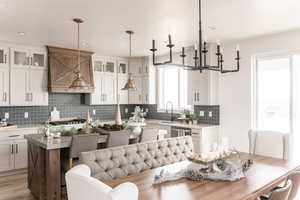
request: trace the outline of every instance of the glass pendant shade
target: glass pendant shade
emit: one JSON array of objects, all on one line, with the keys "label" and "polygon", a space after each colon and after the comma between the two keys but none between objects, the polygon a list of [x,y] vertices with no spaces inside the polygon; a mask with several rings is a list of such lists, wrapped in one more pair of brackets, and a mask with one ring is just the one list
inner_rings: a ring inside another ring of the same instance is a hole
[{"label": "glass pendant shade", "polygon": [[127,82],[124,87],[124,88],[121,89],[123,90],[136,90],[136,87],[133,79],[131,78],[129,78]]}]

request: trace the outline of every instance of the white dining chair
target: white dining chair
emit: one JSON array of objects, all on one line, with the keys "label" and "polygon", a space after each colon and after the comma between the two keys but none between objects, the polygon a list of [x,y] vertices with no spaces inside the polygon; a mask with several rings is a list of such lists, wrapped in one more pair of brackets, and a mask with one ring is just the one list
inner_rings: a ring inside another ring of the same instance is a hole
[{"label": "white dining chair", "polygon": [[91,177],[91,172],[90,168],[86,165],[81,164],[76,166],[69,170],[66,174],[66,178],[67,190],[68,200],[81,200],[85,199],[92,200],[100,200],[98,199],[105,200],[138,200],[138,189],[136,185],[132,183],[127,182],[121,184],[114,188],[112,188],[97,179]]},{"label": "white dining chair", "polygon": [[249,153],[257,155],[267,156],[277,158],[283,159],[287,160],[289,156],[289,135],[286,133],[279,132],[273,131],[256,131],[250,130],[248,134],[249,138]]}]

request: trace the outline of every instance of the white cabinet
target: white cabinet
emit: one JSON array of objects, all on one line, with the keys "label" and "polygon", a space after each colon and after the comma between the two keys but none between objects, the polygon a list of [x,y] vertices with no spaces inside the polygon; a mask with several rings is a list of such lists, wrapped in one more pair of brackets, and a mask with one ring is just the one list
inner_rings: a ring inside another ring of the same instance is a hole
[{"label": "white cabinet", "polygon": [[208,104],[209,86],[209,72],[205,71],[204,71],[201,73],[197,71],[192,71],[188,72],[188,104],[191,105],[206,105]]},{"label": "white cabinet", "polygon": [[19,140],[15,141],[14,146],[14,168],[17,169],[22,169],[27,168],[28,164],[28,161],[27,156],[28,158],[27,151],[27,140],[23,139],[24,140]]},{"label": "white cabinet", "polygon": [[0,158],[1,156],[0,163],[0,172],[6,171],[10,170],[14,168],[14,161],[13,146],[14,144],[10,141],[1,141],[0,144]]},{"label": "white cabinet", "polygon": [[133,75],[147,75],[149,72],[149,61],[148,57],[137,57],[135,58],[131,58],[129,61],[129,65],[130,65],[129,69],[129,73],[131,73]]},{"label": "white cabinet", "polygon": [[9,49],[6,47],[0,47],[0,68],[4,68],[3,67],[7,68],[9,66],[8,63],[9,53]]},{"label": "white cabinet", "polygon": [[5,106],[9,105],[9,64],[8,59],[9,53],[9,49],[5,47],[0,47],[0,106]]},{"label": "white cabinet", "polygon": [[87,104],[92,105],[111,104],[116,104],[116,79],[115,75],[109,75],[97,72],[94,72],[94,77],[95,89],[94,93],[88,94],[86,94],[85,99]]},{"label": "white cabinet", "polygon": [[136,86],[136,90],[130,90],[129,93],[129,104],[142,104],[143,102],[142,93],[143,95],[143,77],[139,76],[132,76],[133,79]]},{"label": "white cabinet", "polygon": [[6,171],[19,169],[23,169],[27,168],[27,144],[27,140],[23,139],[19,140],[14,140],[0,141],[0,154],[1,158],[0,163],[0,172]]},{"label": "white cabinet", "polygon": [[128,80],[128,76],[120,76],[119,74],[118,79],[118,84],[117,91],[118,89],[117,95],[118,93],[117,99],[118,97],[119,104],[128,104],[128,90],[122,90],[123,86],[124,87]]},{"label": "white cabinet", "polygon": [[11,78],[10,82],[11,94],[11,105],[16,106],[48,106],[47,78],[47,70],[43,69],[38,69],[30,68],[26,69],[18,68],[11,68]]},{"label": "white cabinet", "polygon": [[127,76],[128,74],[128,61],[125,59],[118,59],[117,62],[117,68],[118,68],[117,70],[118,76],[123,76],[123,75]]},{"label": "white cabinet", "polygon": [[0,65],[0,106],[8,106],[9,104],[9,69],[6,67],[1,67]]},{"label": "white cabinet", "polygon": [[35,50],[19,49],[11,48],[11,60],[10,83],[10,88],[11,92],[10,95],[11,105],[16,106],[47,106],[48,104],[47,74],[46,59],[46,52],[41,50]]},{"label": "white cabinet", "polygon": [[116,76],[114,75],[103,75],[102,78],[102,90],[103,100],[103,104],[116,104],[116,84],[117,84],[116,80]]}]

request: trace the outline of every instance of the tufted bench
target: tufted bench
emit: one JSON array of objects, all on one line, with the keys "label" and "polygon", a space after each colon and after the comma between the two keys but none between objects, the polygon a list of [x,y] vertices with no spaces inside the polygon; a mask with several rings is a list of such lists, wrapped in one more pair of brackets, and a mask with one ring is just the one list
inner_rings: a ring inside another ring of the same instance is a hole
[{"label": "tufted bench", "polygon": [[105,149],[81,153],[80,160],[81,163],[88,165],[91,169],[92,176],[102,181],[105,181],[123,177],[126,176],[144,171],[148,169],[152,169],[177,162],[182,161],[187,159],[187,156],[191,155],[193,151],[193,146],[192,139],[189,135],[184,137],[179,137],[162,140],[148,142],[124,146]]}]

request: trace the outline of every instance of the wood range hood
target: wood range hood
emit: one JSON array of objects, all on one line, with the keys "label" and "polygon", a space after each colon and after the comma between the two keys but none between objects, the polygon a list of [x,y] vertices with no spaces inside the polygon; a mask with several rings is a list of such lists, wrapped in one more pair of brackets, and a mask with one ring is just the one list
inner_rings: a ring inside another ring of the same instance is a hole
[{"label": "wood range hood", "polygon": [[48,54],[48,64],[49,68],[48,73],[48,88],[49,92],[58,93],[90,93],[94,92],[94,82],[92,64],[92,58],[93,52],[88,51],[80,50],[80,73],[82,78],[88,86],[85,88],[79,88],[75,89],[70,87],[72,83],[76,78],[76,74],[75,71],[78,70],[78,50],[72,49],[63,48],[59,47],[47,46]]}]

